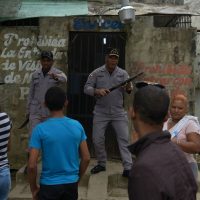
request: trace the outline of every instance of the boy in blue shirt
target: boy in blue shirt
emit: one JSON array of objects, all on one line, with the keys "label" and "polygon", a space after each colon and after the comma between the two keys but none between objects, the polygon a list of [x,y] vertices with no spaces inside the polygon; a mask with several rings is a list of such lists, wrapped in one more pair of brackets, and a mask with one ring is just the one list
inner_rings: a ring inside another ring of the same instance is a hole
[{"label": "boy in blue shirt", "polygon": [[[45,96],[45,103],[50,112],[50,118],[44,122],[37,125],[33,130],[29,145],[30,149],[30,156],[28,166],[30,188],[34,200],[59,200],[63,199],[68,200],[78,200],[78,182],[85,172],[88,166],[90,157],[86,141],[86,136],[82,125],[77,121],[64,116],[64,109],[67,104],[66,94],[61,88],[55,87],[51,87],[47,92]],[[42,170],[40,178],[40,187],[37,186],[37,163],[40,150],[42,154]]]}]

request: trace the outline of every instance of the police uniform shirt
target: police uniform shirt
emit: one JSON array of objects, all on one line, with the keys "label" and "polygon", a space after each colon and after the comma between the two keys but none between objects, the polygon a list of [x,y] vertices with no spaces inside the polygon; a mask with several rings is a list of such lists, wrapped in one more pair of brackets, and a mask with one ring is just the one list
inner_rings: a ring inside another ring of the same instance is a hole
[{"label": "police uniform shirt", "polygon": [[[114,70],[111,75],[107,70],[105,65],[101,66],[103,67],[98,68],[92,72],[89,76],[84,88],[84,92],[90,96],[94,96],[94,93],[95,89],[99,89],[104,88],[108,89],[112,87],[121,83],[129,78],[129,77],[128,73],[124,70],[116,66],[115,70]],[[106,96],[102,97],[98,97],[96,103],[94,110],[94,114],[100,115],[103,114],[118,115],[125,114],[125,112],[123,106],[123,98],[125,90],[121,87],[117,89],[116,89],[111,92]]]}]

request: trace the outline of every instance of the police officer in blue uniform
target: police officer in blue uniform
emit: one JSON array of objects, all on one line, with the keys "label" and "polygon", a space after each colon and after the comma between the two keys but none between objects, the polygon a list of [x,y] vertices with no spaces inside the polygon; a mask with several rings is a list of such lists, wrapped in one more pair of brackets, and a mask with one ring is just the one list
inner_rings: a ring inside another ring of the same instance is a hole
[{"label": "police officer in blue uniform", "polygon": [[65,74],[60,70],[54,67],[53,66],[54,61],[53,59],[53,55],[51,51],[45,51],[41,52],[41,58],[40,60],[42,67],[34,72],[32,76],[32,80],[31,81],[29,95],[27,101],[27,116],[29,119],[29,135],[30,137],[33,128],[39,123],[45,120],[49,117],[49,111],[44,104],[44,99],[46,91],[51,87],[56,86],[58,86],[62,84],[66,84],[67,80],[67,78]]},{"label": "police officer in blue uniform", "polygon": [[124,70],[117,66],[119,59],[119,53],[117,49],[113,48],[109,48],[105,58],[105,65],[102,66],[96,69],[90,74],[84,87],[84,93],[88,95],[96,97],[96,104],[93,112],[94,116],[93,121],[93,141],[95,149],[95,153],[97,158],[98,163],[95,167],[91,169],[91,173],[95,174],[106,170],[106,160],[107,160],[105,148],[105,130],[110,122],[116,133],[118,143],[124,169],[122,174],[124,177],[128,177],[130,168],[132,167],[132,158],[130,153],[127,148],[129,135],[127,114],[123,107],[124,92],[130,93],[133,90],[132,83],[130,83],[111,92],[108,89],[128,79],[129,77],[128,73]]}]

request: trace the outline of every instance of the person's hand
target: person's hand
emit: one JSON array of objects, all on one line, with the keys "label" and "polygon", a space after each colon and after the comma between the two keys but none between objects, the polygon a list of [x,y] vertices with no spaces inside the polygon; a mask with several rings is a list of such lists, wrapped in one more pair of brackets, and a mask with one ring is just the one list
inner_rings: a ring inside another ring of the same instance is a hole
[{"label": "person's hand", "polygon": [[127,92],[131,92],[133,90],[133,86],[131,82],[130,82],[126,84],[126,90]]},{"label": "person's hand", "polygon": [[177,137],[173,137],[171,140],[172,142],[178,145],[180,144],[180,140],[177,139]]},{"label": "person's hand", "polygon": [[102,96],[100,97],[108,95],[110,92],[108,89],[103,88],[101,89],[95,89],[95,95],[98,96]]},{"label": "person's hand", "polygon": [[37,185],[37,188],[32,192],[33,200],[39,200],[38,195],[40,189]]},{"label": "person's hand", "polygon": [[48,75],[52,77],[54,80],[58,81],[58,76],[54,73],[50,73],[49,71]]},{"label": "person's hand", "polygon": [[129,95],[133,89],[132,83],[130,82],[127,83],[121,87],[128,93]]}]

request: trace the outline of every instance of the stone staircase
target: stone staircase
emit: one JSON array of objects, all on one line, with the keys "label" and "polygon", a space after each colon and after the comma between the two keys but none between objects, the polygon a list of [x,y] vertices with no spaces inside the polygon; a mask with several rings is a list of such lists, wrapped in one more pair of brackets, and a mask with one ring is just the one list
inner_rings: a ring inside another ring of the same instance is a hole
[{"label": "stone staircase", "polygon": [[[79,185],[79,200],[128,200],[127,188],[127,184],[128,182],[127,178],[122,177],[121,174],[123,170],[121,163],[122,162],[116,161],[108,161],[107,164],[107,168],[105,172],[102,172],[98,174],[92,175],[89,174],[91,168],[95,165],[95,161],[93,160],[92,160],[85,175],[81,181]],[[9,200],[31,200],[31,193],[29,187],[29,185],[27,179],[27,175],[24,174],[25,166],[24,166],[17,172],[16,177],[16,185],[11,191],[9,196]],[[41,169],[41,165],[39,165],[39,170]]]}]

